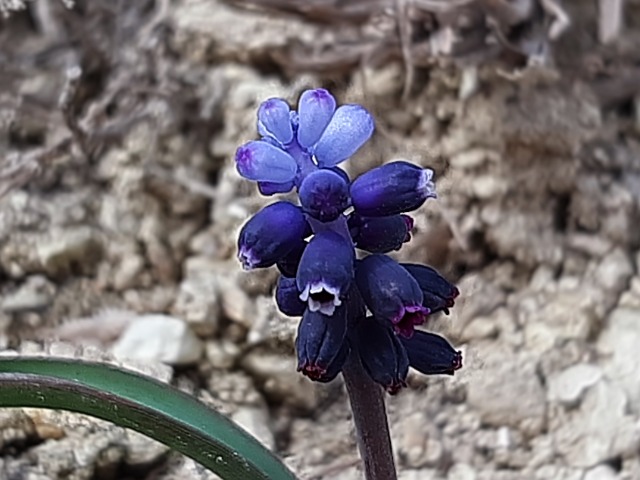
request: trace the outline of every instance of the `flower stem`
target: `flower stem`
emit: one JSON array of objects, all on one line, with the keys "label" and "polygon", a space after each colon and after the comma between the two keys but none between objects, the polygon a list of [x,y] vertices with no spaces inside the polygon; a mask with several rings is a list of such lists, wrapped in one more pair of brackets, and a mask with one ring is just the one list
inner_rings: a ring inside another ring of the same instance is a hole
[{"label": "flower stem", "polygon": [[381,387],[371,380],[363,368],[357,355],[352,352],[342,370],[354,420],[359,450],[364,464],[365,476],[366,480],[396,480],[397,478],[384,400],[384,393]]}]

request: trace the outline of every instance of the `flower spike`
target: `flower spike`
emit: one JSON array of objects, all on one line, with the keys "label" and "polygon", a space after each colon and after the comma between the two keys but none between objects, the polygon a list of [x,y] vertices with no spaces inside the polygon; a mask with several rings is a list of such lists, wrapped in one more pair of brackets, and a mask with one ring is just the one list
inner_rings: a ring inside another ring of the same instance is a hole
[{"label": "flower spike", "polygon": [[[245,223],[238,238],[238,257],[245,270],[276,265],[280,273],[274,294],[278,309],[285,315],[301,317],[296,340],[298,370],[314,381],[329,382],[340,373],[349,355],[361,363],[367,376],[393,394],[404,386],[409,366],[425,374],[451,374],[462,366],[462,356],[442,336],[414,330],[432,313],[449,311],[459,293],[457,288],[431,267],[414,264],[399,264],[385,255],[411,240],[413,221],[406,213],[418,209],[427,199],[436,197],[432,170],[403,161],[395,161],[365,172],[353,181],[339,165],[357,152],[371,137],[375,128],[373,116],[361,105],[336,105],[335,97],[324,88],[303,91],[295,111],[283,98],[269,98],[259,106],[257,126],[260,139],[243,144],[236,152],[236,168],[242,177],[257,182],[260,193],[267,196],[296,191],[300,205],[283,201],[265,207]],[[356,248],[369,253],[364,259],[356,260]]]}]

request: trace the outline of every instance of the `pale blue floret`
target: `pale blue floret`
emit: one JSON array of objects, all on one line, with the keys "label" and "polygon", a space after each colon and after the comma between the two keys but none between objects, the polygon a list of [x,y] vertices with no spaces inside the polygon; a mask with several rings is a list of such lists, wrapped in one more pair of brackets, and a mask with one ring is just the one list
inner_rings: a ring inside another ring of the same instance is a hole
[{"label": "pale blue floret", "polygon": [[334,97],[325,89],[307,90],[301,95],[298,106],[298,130],[297,135],[298,143],[304,148],[310,148],[319,140],[334,114],[336,107],[336,103]]},{"label": "pale blue floret", "polygon": [[344,105],[336,109],[335,98],[325,89],[307,90],[301,95],[297,112],[291,111],[287,103],[280,99],[272,98],[262,103],[258,112],[258,130],[262,138],[248,143],[240,147],[235,155],[238,172],[245,178],[267,184],[260,185],[265,194],[284,193],[291,190],[294,186],[299,187],[306,176],[310,173],[324,167],[332,167],[351,157],[372,136],[374,129],[374,121],[368,111],[359,105]]}]

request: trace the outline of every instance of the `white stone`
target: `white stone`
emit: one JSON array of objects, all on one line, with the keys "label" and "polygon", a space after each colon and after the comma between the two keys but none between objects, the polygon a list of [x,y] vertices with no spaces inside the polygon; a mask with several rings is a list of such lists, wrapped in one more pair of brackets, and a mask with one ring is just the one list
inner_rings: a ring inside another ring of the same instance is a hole
[{"label": "white stone", "polygon": [[36,275],[30,277],[16,290],[10,293],[7,292],[3,299],[0,302],[0,310],[8,313],[12,313],[36,310],[41,310],[47,307],[52,303],[55,290],[55,286],[42,276]]},{"label": "white stone", "polygon": [[453,167],[463,169],[471,169],[479,167],[488,161],[491,162],[496,162],[500,160],[500,153],[495,151],[478,148],[474,149],[466,150],[452,156],[450,162]]},{"label": "white stone", "polygon": [[452,466],[448,471],[447,480],[474,480],[478,477],[475,471],[470,465],[461,463],[457,463]]},{"label": "white stone", "polygon": [[594,273],[594,280],[600,285],[606,289],[616,292],[621,292],[633,274],[634,269],[631,258],[621,249],[616,249],[601,260]]},{"label": "white stone", "polygon": [[181,282],[177,297],[173,308],[173,312],[180,317],[185,319],[198,334],[204,336],[209,336],[215,334],[218,328],[219,322],[219,310],[217,272],[211,272],[207,273],[201,272],[197,272],[197,274],[193,274]]},{"label": "white stone", "polygon": [[618,307],[623,307],[631,309],[640,310],[640,277],[636,276],[631,279],[629,283],[629,289],[622,294],[618,303]]},{"label": "white stone", "polygon": [[495,177],[494,175],[485,175],[474,178],[471,185],[474,195],[481,199],[489,199],[502,194],[506,191],[508,187],[504,181]]},{"label": "white stone", "polygon": [[[442,478],[439,474],[437,470],[433,469],[429,469],[411,470],[401,469],[398,476],[398,480],[438,480]],[[361,475],[357,478],[360,479]]]},{"label": "white stone", "polygon": [[210,341],[206,344],[206,356],[213,368],[220,369],[230,369],[233,365],[241,351],[237,344],[228,340],[222,339]]},{"label": "white stone", "polygon": [[548,386],[547,397],[549,401],[556,401],[568,406],[572,406],[578,403],[589,388],[597,383],[602,377],[602,371],[598,366],[590,364],[579,364],[568,368],[565,370],[550,377],[548,381]]},{"label": "white stone", "polygon": [[524,334],[524,340],[527,350],[542,354],[552,349],[556,343],[557,335],[553,328],[544,323],[534,322],[529,322],[525,325]]},{"label": "white stone", "polygon": [[139,254],[132,252],[126,255],[123,255],[120,261],[115,267],[112,275],[113,279],[113,288],[117,291],[122,291],[134,287],[145,267],[145,260]]},{"label": "white stone", "polygon": [[623,308],[618,308],[609,315],[607,325],[598,340],[597,349],[603,360],[602,364],[605,375],[621,388],[629,398],[631,410],[638,414],[640,399],[640,372],[636,360],[640,343],[640,310]]},{"label": "white stone", "polygon": [[606,465],[599,465],[588,471],[584,474],[583,480],[615,480],[619,478],[616,472],[610,466]]},{"label": "white stone", "polygon": [[[583,471],[580,469],[571,468],[559,465],[545,465],[537,470],[534,475],[535,480],[583,480]],[[531,478],[529,475],[522,478]]]},{"label": "white stone", "polygon": [[583,286],[579,285],[575,288],[559,288],[552,294],[541,293],[528,297],[521,301],[518,309],[521,322],[524,326],[525,334],[525,342],[528,348],[539,354],[552,347],[558,342],[569,339],[586,340],[589,335],[596,320],[594,313],[594,304],[598,301],[595,295],[586,292]]},{"label": "white stone", "polygon": [[633,418],[627,412],[627,401],[622,390],[616,386],[603,379],[586,393],[584,400],[578,409],[569,413],[566,418],[561,418],[552,434],[555,441],[556,451],[563,456],[567,465],[576,468],[588,468],[618,456],[629,454],[635,450],[639,443],[638,430]]},{"label": "white stone", "polygon": [[425,467],[438,467],[442,459],[445,452],[442,444],[429,426],[429,420],[424,412],[419,411],[405,417],[396,425],[392,429],[392,434],[398,453],[404,461],[407,466],[415,469]]},{"label": "white stone", "polygon": [[262,387],[263,393],[270,399],[276,402],[280,402],[303,411],[312,411],[318,406],[320,389],[319,384],[310,381],[296,371],[296,360],[292,357],[279,354],[266,352],[256,349],[243,356],[242,361],[242,366]]},{"label": "white stone", "polygon": [[467,342],[471,340],[490,338],[496,336],[500,330],[493,319],[489,317],[477,317],[470,322],[464,329],[460,338],[461,342]]},{"label": "white stone", "polygon": [[144,361],[160,362],[170,365],[186,365],[195,363],[201,358],[203,351],[203,344],[195,335],[184,321],[174,317],[156,314],[139,316],[129,325],[113,347],[113,354],[120,358],[127,358]]},{"label": "white stone", "polygon": [[222,311],[227,318],[244,326],[249,329],[251,329],[255,320],[256,314],[256,308],[255,303],[237,283],[237,276],[230,278],[220,275],[219,280],[220,303]]},{"label": "white stone", "polygon": [[546,419],[546,404],[545,393],[538,379],[536,372],[537,357],[531,355],[511,353],[491,342],[486,342],[477,349],[471,349],[466,358],[474,358],[474,363],[479,364],[478,370],[467,378],[467,403],[478,412],[483,422],[494,427],[510,426],[527,434],[536,435],[543,429]]},{"label": "white stone", "polygon": [[553,463],[555,454],[553,439],[550,435],[540,435],[530,440],[530,447],[528,467],[531,468],[539,468]]}]

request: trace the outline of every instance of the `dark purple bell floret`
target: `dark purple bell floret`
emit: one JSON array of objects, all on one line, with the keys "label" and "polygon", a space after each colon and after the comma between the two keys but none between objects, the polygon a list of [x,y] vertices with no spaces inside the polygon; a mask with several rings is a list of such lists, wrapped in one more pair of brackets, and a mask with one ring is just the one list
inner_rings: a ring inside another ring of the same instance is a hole
[{"label": "dark purple bell floret", "polygon": [[357,323],[353,338],[363,366],[371,378],[376,382],[381,385],[391,394],[397,393],[402,387],[407,386],[405,382],[409,366],[409,359],[402,344],[389,325],[385,321],[381,322],[372,317],[368,317]]},{"label": "dark purple bell floret", "polygon": [[345,211],[350,205],[349,190],[349,185],[339,174],[327,169],[321,169],[308,175],[303,181],[299,189],[299,196],[303,211],[321,222],[333,221]]},{"label": "dark purple bell floret", "polygon": [[296,340],[296,350],[298,358],[298,370],[310,378],[316,380],[325,377],[332,363],[341,352],[344,344],[347,329],[346,308],[339,308],[331,317],[318,312],[313,312],[307,309],[304,314],[298,328],[298,334]]},{"label": "dark purple bell floret", "polygon": [[375,317],[390,321],[393,325],[395,332],[406,337],[412,337],[414,326],[423,324],[430,310],[422,306],[423,296],[417,281],[403,268],[392,259],[384,255],[375,254],[367,257],[359,262],[356,268],[356,283],[367,306]]},{"label": "dark purple bell floret", "polygon": [[276,265],[278,269],[283,276],[296,278],[297,271],[303,252],[308,244],[305,240],[301,240],[291,251],[277,261]]},{"label": "dark purple bell floret", "polygon": [[457,287],[447,280],[436,270],[429,266],[418,264],[402,263],[401,266],[407,270],[417,281],[423,293],[423,306],[429,308],[432,314],[442,310],[447,314],[449,313],[448,309],[454,306],[455,298],[459,295],[459,291]]},{"label": "dark purple bell floret", "polygon": [[302,254],[296,277],[298,290],[301,292],[300,299],[308,304],[309,310],[313,312],[318,311],[327,315],[332,315],[335,309],[342,304],[342,299],[348,290],[353,279],[354,273],[355,251],[350,241],[331,230],[325,230],[315,234]]},{"label": "dark purple bell floret", "polygon": [[295,278],[289,278],[284,276],[280,276],[276,287],[275,296],[277,307],[283,314],[294,317],[298,316],[302,316],[307,307],[306,303],[300,300]]},{"label": "dark purple bell floret", "polygon": [[443,374],[453,375],[455,371],[462,367],[462,353],[454,349],[444,337],[431,333],[420,331],[416,331],[412,338],[408,339],[402,338],[400,339],[406,350],[411,367],[426,375]]},{"label": "dark purple bell floret", "polygon": [[352,184],[350,189],[353,205],[357,213],[364,216],[387,216],[412,211],[420,207],[429,197],[436,198],[435,186],[432,181],[433,171],[429,169],[425,169],[405,161],[396,161],[381,166],[367,172],[358,177]]},{"label": "dark purple bell floret", "polygon": [[411,237],[410,233],[413,226],[413,220],[408,215],[396,215],[384,217],[362,217],[356,214],[349,219],[349,224],[356,247],[372,253],[387,253],[394,250],[399,250],[404,243],[410,241]]},{"label": "dark purple bell floret", "polygon": [[316,376],[313,380],[318,382],[325,383],[329,382],[335,379],[340,372],[341,372],[349,354],[350,350],[349,344],[346,338],[340,350],[337,355],[332,361],[325,372]]},{"label": "dark purple bell floret", "polygon": [[246,271],[255,268],[269,267],[273,265],[298,245],[308,231],[308,224],[303,213],[300,208],[288,202],[281,201],[267,206],[255,214],[241,229],[238,240],[238,258]]}]

